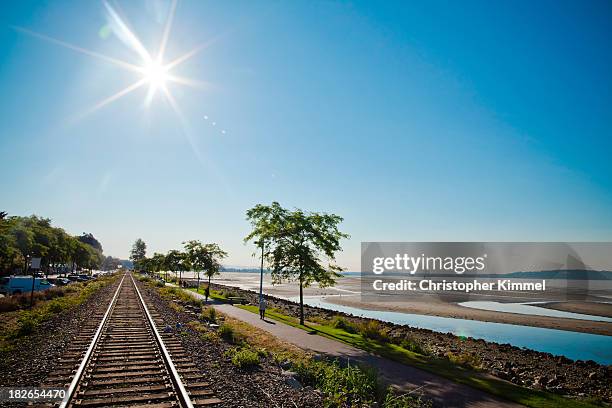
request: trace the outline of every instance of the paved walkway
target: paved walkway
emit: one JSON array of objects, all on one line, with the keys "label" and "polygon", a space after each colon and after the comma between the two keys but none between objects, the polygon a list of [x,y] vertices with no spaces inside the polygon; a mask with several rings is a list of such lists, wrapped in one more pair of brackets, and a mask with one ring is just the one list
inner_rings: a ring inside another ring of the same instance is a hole
[{"label": "paved walkway", "polygon": [[[408,392],[420,388],[424,395],[433,400],[436,406],[454,408],[510,408],[523,407],[518,404],[504,400],[468,386],[456,383],[437,375],[378,356],[369,353],[341,342],[307,332],[271,319],[261,320],[258,315],[237,307],[227,304],[214,303],[214,307],[229,316],[243,321],[268,332],[281,340],[316,353],[366,364],[376,368],[385,381],[402,391]],[[205,297],[192,291],[186,291],[196,297],[202,299]]]}]

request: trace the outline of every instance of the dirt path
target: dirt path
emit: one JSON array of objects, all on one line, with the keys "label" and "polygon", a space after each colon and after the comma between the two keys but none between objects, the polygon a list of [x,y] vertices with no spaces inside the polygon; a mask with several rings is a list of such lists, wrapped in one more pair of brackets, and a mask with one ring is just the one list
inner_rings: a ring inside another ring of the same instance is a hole
[{"label": "dirt path", "polygon": [[[215,304],[215,308],[221,312],[266,331],[278,338],[306,350],[332,357],[336,357],[369,365],[376,368],[385,381],[403,391],[411,391],[419,388],[427,398],[432,399],[436,406],[454,408],[509,408],[522,407],[522,405],[507,401],[467,386],[459,384],[425,371],[389,360],[385,358],[368,353],[362,350],[322,336],[310,334],[300,329],[272,320],[260,320],[258,315],[227,304]],[[189,291],[191,295],[203,299],[202,295]]]}]

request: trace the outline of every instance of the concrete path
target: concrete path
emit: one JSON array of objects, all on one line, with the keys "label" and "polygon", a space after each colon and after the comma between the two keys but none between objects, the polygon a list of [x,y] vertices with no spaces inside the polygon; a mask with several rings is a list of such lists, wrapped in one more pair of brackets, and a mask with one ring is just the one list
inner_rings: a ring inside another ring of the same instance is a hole
[{"label": "concrete path", "polygon": [[[243,321],[268,332],[279,339],[315,353],[366,364],[375,367],[386,382],[404,392],[412,391],[418,388],[426,397],[432,399],[436,406],[454,408],[512,408],[523,407],[518,404],[504,400],[468,386],[456,383],[437,375],[372,354],[338,341],[307,332],[271,319],[261,320],[258,315],[234,306],[215,302],[214,307],[223,313],[236,319]],[[186,291],[199,299],[205,297],[192,291]]]}]

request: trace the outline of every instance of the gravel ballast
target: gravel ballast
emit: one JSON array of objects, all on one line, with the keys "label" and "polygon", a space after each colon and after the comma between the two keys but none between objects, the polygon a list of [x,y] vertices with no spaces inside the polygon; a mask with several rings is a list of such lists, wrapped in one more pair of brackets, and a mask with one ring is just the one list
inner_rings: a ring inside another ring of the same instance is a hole
[{"label": "gravel ballast", "polygon": [[173,329],[181,342],[186,352],[190,354],[193,361],[202,373],[202,381],[209,382],[217,397],[223,400],[221,407],[323,407],[322,395],[310,387],[305,387],[297,389],[291,386],[283,374],[283,370],[268,358],[263,358],[258,366],[248,369],[240,369],[232,364],[230,358],[226,356],[225,352],[234,346],[223,341],[213,341],[202,338],[201,334],[189,327],[187,323],[197,320],[197,316],[170,307],[169,301],[162,298],[155,288],[137,281],[137,283],[148,304],[152,304],[168,326]]}]

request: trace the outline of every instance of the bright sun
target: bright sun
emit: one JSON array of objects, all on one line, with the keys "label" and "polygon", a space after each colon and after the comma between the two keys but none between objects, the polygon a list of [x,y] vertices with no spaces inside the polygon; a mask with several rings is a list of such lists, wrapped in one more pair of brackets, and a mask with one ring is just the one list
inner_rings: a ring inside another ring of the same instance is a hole
[{"label": "bright sun", "polygon": [[167,68],[158,62],[156,61],[152,61],[145,65],[142,70],[144,78],[151,87],[158,88],[163,88],[169,78]]},{"label": "bright sun", "polygon": [[148,90],[145,100],[145,106],[149,106],[155,94],[160,92],[170,104],[175,111],[179,114],[179,109],[169,89],[169,83],[176,83],[196,88],[205,87],[205,82],[182,77],[173,73],[173,69],[188,60],[207,46],[210,42],[204,43],[175,59],[169,61],[164,58],[176,8],[177,0],[172,0],[171,6],[165,25],[158,51],[156,55],[145,47],[135,33],[129,28],[129,24],[121,17],[109,3],[105,1],[104,5],[108,13],[109,24],[115,31],[116,36],[137,54],[141,63],[138,65],[96,52],[25,29],[19,28],[19,30],[26,33],[76,51],[105,61],[137,74],[138,80],[98,103],[85,113],[91,113],[140,88],[148,85]]}]

